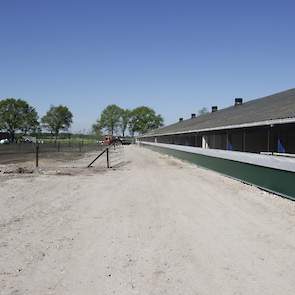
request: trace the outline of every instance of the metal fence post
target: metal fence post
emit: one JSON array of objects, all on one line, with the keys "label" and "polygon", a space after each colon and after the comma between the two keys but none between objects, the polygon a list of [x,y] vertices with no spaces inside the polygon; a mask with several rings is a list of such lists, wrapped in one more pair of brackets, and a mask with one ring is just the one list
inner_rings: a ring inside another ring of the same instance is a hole
[{"label": "metal fence post", "polygon": [[109,148],[107,148],[107,168],[110,168],[109,161]]},{"label": "metal fence post", "polygon": [[36,158],[35,165],[37,169],[39,165],[39,143],[36,143],[36,150],[35,148],[36,152]]}]

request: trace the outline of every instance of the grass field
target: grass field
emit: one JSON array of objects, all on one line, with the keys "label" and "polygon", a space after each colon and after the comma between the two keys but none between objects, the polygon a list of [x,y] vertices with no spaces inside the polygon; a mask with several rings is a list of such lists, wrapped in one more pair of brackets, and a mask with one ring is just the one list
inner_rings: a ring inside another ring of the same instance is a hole
[{"label": "grass field", "polygon": [[97,143],[97,139],[91,138],[86,138],[76,137],[72,137],[74,138],[66,139],[59,139],[55,140],[54,138],[49,138],[39,139],[45,143],[55,143],[55,142],[63,144],[80,144],[78,143],[87,144],[93,144]]}]

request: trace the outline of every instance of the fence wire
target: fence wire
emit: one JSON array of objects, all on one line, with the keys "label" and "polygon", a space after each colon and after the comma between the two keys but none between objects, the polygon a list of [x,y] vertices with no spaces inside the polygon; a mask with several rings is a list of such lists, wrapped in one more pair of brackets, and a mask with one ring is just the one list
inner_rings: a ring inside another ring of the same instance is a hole
[{"label": "fence wire", "polygon": [[[104,147],[101,145],[90,143],[92,144],[78,143],[62,143],[59,142],[55,143],[43,143],[38,144],[39,149],[38,152],[39,156],[39,160],[45,159],[60,160],[69,160],[77,158],[82,155],[89,152],[101,151]],[[22,162],[35,161],[36,158],[37,144],[31,143],[16,143],[12,144],[8,144],[0,145],[0,164],[10,164]]]}]

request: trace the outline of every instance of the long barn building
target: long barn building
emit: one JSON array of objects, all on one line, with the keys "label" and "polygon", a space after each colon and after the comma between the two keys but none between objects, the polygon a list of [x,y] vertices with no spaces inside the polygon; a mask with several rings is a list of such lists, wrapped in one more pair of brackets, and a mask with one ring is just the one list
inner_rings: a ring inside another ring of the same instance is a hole
[{"label": "long barn building", "polygon": [[[180,117],[179,122],[155,130],[138,138],[140,142],[151,148],[187,159],[197,164],[220,172],[278,193],[295,198],[295,188],[288,180],[295,182],[295,158],[291,158],[293,153],[295,157],[295,88],[276,94],[244,102],[242,98],[236,98],[232,106],[218,110],[217,106],[213,106],[211,112],[200,116],[192,114],[190,119],[184,120]],[[257,178],[257,173],[266,172],[269,174],[269,169],[274,170],[269,178],[263,173],[262,180]],[[283,181],[281,185],[277,185],[278,173]],[[263,171],[254,167],[267,169]],[[250,168],[251,172],[246,171]],[[235,167],[228,167],[234,165]]]}]

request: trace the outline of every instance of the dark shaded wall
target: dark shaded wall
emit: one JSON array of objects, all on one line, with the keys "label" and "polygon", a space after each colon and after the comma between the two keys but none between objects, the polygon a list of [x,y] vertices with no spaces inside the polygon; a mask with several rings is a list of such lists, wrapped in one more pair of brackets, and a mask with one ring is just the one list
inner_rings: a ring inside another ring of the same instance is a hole
[{"label": "dark shaded wall", "polygon": [[141,139],[141,140],[149,142],[155,142],[156,137],[156,142],[161,143],[181,145],[200,147],[202,147],[202,136],[207,136],[208,148],[246,152],[256,153],[267,152],[275,152],[295,154],[295,123],[291,124],[257,127],[233,129],[218,131],[195,133],[179,134],[159,136],[154,136]]}]

